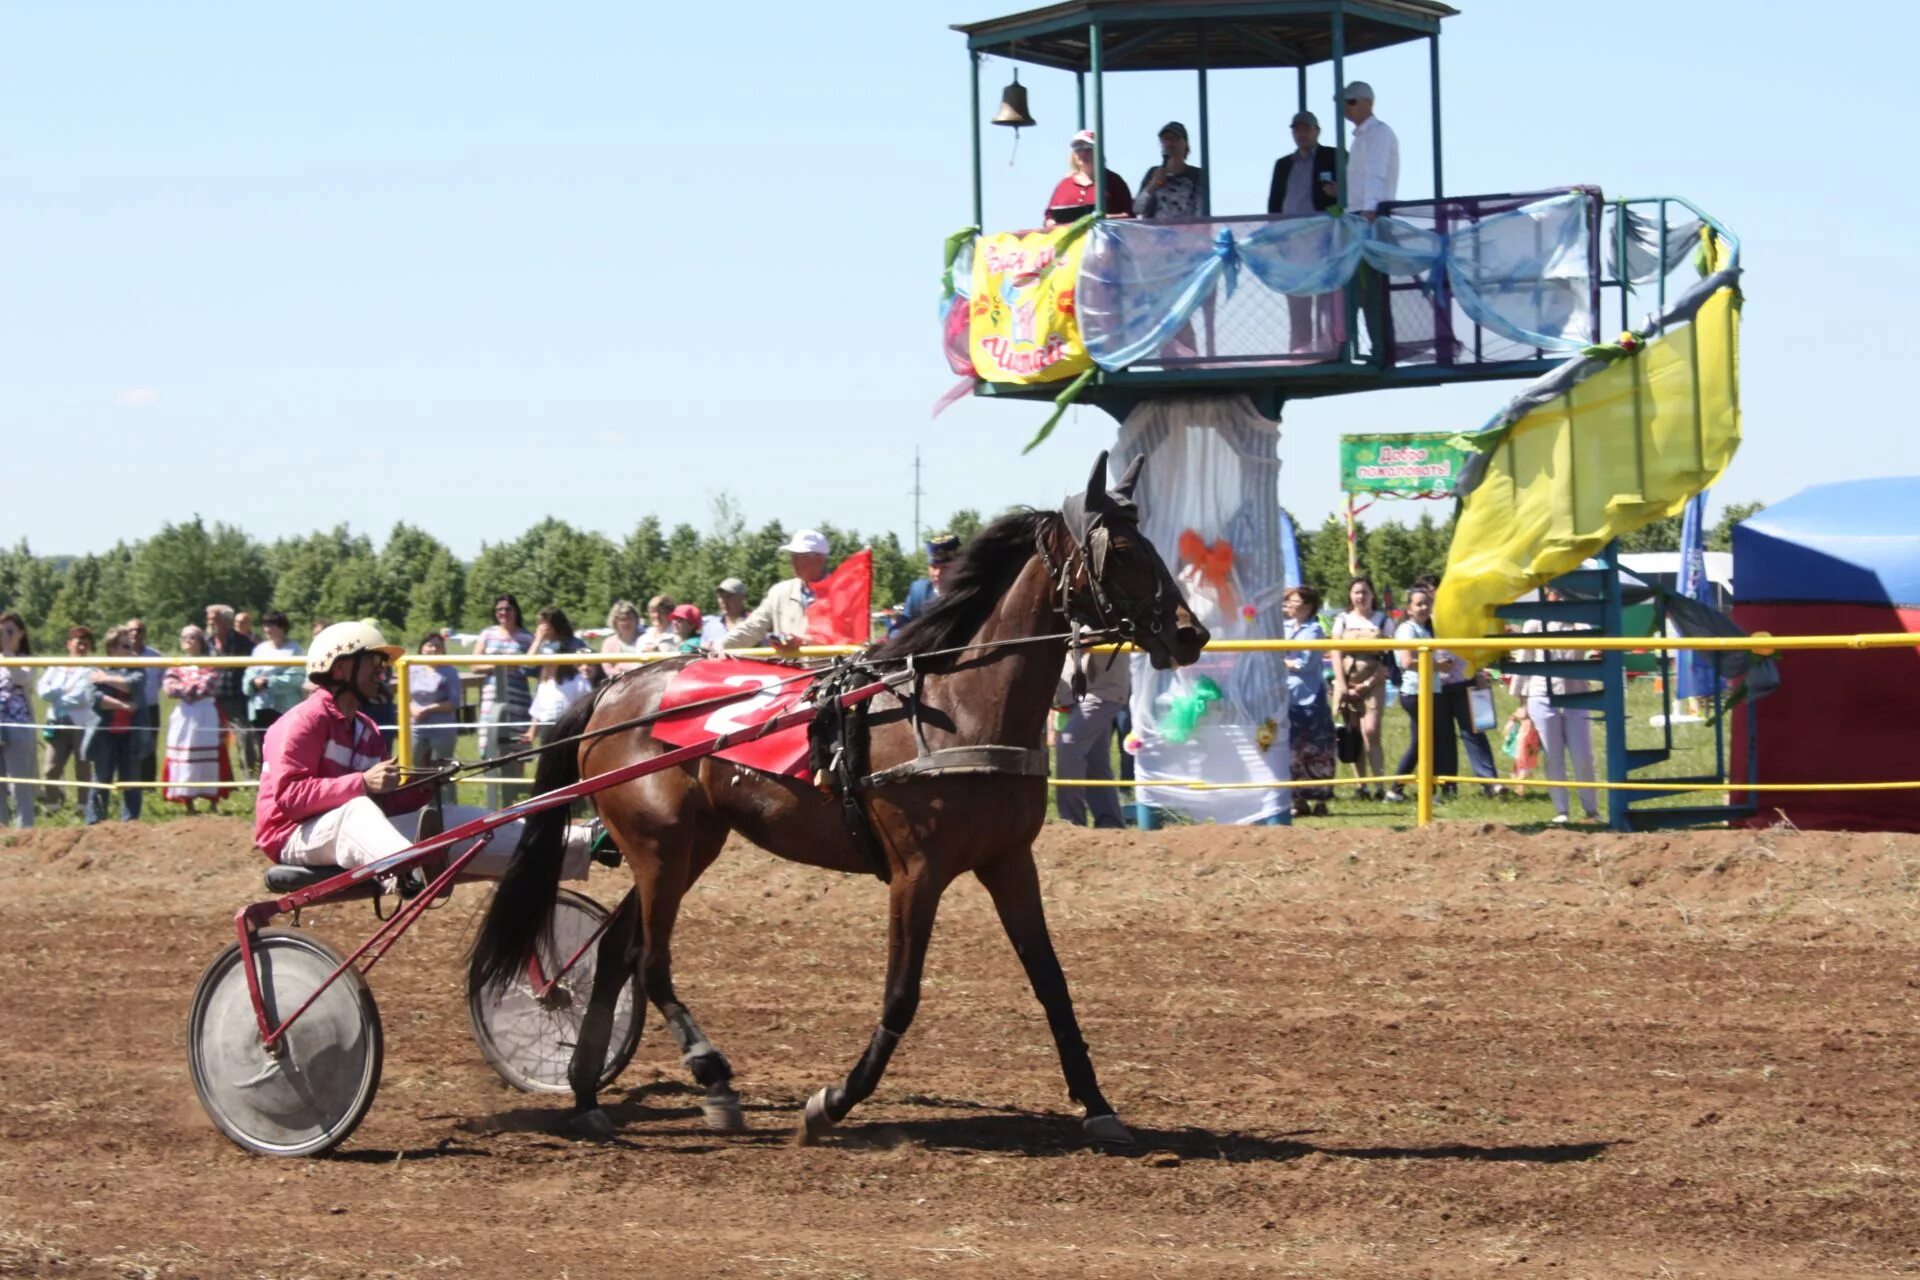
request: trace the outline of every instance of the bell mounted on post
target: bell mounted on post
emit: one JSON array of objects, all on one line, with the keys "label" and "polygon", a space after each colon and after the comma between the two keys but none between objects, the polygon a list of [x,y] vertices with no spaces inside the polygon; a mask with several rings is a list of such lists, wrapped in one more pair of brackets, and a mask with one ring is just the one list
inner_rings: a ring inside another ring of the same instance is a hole
[{"label": "bell mounted on post", "polygon": [[1003,89],[1001,104],[991,123],[998,126],[1011,127],[1016,130],[1016,142],[1018,129],[1035,126],[1036,122],[1029,113],[1026,88],[1019,83],[1016,68],[1013,81]]}]

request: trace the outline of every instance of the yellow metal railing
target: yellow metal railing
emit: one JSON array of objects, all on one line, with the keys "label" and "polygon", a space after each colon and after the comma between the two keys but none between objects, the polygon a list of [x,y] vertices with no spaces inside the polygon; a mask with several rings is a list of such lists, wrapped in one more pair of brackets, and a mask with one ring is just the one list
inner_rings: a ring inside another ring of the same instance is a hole
[{"label": "yellow metal railing", "polygon": [[[1434,791],[1439,784],[1480,783],[1486,779],[1434,773],[1433,654],[1437,651],[1537,648],[1547,637],[1530,633],[1468,639],[1227,640],[1210,643],[1209,653],[1370,651],[1416,651],[1419,680],[1415,774],[1363,779],[1321,779],[1274,782],[1211,783],[1200,779],[1157,779],[1147,783],[1118,780],[1052,780],[1055,786],[1110,787],[1160,786],[1205,790],[1262,789],[1412,782],[1416,791],[1416,820],[1421,827],[1432,823]],[[1608,637],[1569,632],[1552,634],[1553,641],[1591,651],[1738,651],[1766,656],[1798,650],[1920,648],[1920,634],[1880,633],[1838,636],[1662,637]],[[638,664],[660,661],[677,655],[578,653],[509,656],[468,654],[404,655],[396,661],[397,753],[403,766],[412,763],[410,667],[423,664],[464,667]],[[0,667],[111,666],[167,667],[184,665],[230,667],[303,665],[305,658],[61,657],[0,658]],[[1723,793],[1834,792],[1920,790],[1920,779],[1843,783],[1685,782],[1679,789]],[[1673,791],[1674,781],[1620,782],[1502,778],[1503,785],[1519,788],[1563,787],[1615,791]],[[762,648],[728,651],[734,657],[827,657],[859,652],[855,646],[813,646],[786,650]],[[102,787],[109,784],[34,781],[38,785]],[[155,787],[160,783],[110,783],[114,787]],[[237,781],[220,785],[235,788],[258,785]],[[1,783],[27,780],[0,778]]]}]

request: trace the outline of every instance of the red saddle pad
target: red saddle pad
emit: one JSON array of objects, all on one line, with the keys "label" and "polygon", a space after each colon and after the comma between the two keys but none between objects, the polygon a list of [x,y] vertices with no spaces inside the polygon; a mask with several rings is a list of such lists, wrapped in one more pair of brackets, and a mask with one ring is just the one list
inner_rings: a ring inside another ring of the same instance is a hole
[{"label": "red saddle pad", "polygon": [[[687,707],[683,714],[664,716],[648,728],[654,738],[676,747],[699,745],[727,733],[756,726],[801,704],[814,675],[791,667],[742,659],[709,659],[693,662],[675,674],[660,702],[662,712]],[[807,778],[808,726],[803,723],[716,752],[723,759],[765,772]]]}]

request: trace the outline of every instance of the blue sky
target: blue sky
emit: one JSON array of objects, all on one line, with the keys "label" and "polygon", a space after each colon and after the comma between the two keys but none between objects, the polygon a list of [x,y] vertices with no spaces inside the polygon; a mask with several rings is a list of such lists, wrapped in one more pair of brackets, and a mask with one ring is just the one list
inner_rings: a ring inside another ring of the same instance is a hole
[{"label": "blue sky", "polygon": [[[967,62],[953,23],[1013,10],[993,3],[658,6],[621,3],[0,4],[0,425],[7,462],[0,539],[27,537],[43,552],[96,550],[198,512],[271,537],[345,521],[380,536],[399,517],[427,527],[467,556],[551,513],[620,535],[644,512],[705,525],[714,495],[730,492],[750,519],[910,530],[912,457],[923,452],[927,515],[1057,499],[1113,434],[1105,414],[1081,408],[1032,456],[1019,455],[1042,409],[969,401],[930,422],[929,405],[950,383],[933,320],[941,239],[969,220]],[[1859,4],[1838,24],[1819,5],[1462,0],[1442,39],[1448,190],[1496,192],[1591,181],[1612,194],[1684,193],[1741,234],[1749,269],[1743,371],[1747,440],[1717,499],[1773,501],[1815,481],[1918,470],[1896,361],[1920,247],[1895,229],[1913,210],[1914,6]],[[1494,384],[1297,402],[1283,420],[1283,502],[1313,520],[1336,503],[1340,431],[1477,427],[1513,390]],[[1291,71],[1217,75],[1212,87],[1215,210],[1257,210],[1294,101]],[[988,224],[1026,225],[1061,171],[1074,109],[1070,76],[1024,69],[1039,129],[987,138]],[[1116,76],[1107,113],[1110,163],[1132,182],[1158,156],[1153,134],[1168,117],[1196,123],[1192,76]],[[1403,142],[1403,197],[1431,190],[1424,45],[1354,59]],[[1009,64],[988,63],[983,106],[990,113]]]}]

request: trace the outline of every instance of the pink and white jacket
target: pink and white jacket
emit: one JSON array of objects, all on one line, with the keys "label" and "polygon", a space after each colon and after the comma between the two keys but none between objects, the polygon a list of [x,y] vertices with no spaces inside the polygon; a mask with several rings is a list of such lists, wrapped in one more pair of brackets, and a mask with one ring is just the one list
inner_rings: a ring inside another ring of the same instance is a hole
[{"label": "pink and white jacket", "polygon": [[[275,862],[289,836],[303,821],[340,807],[367,793],[362,772],[387,757],[387,746],[373,720],[362,712],[349,719],[329,691],[320,688],[278,719],[266,732],[256,810],[255,845]],[[406,813],[422,807],[432,798],[430,786],[415,787],[370,797],[386,814]]]}]

